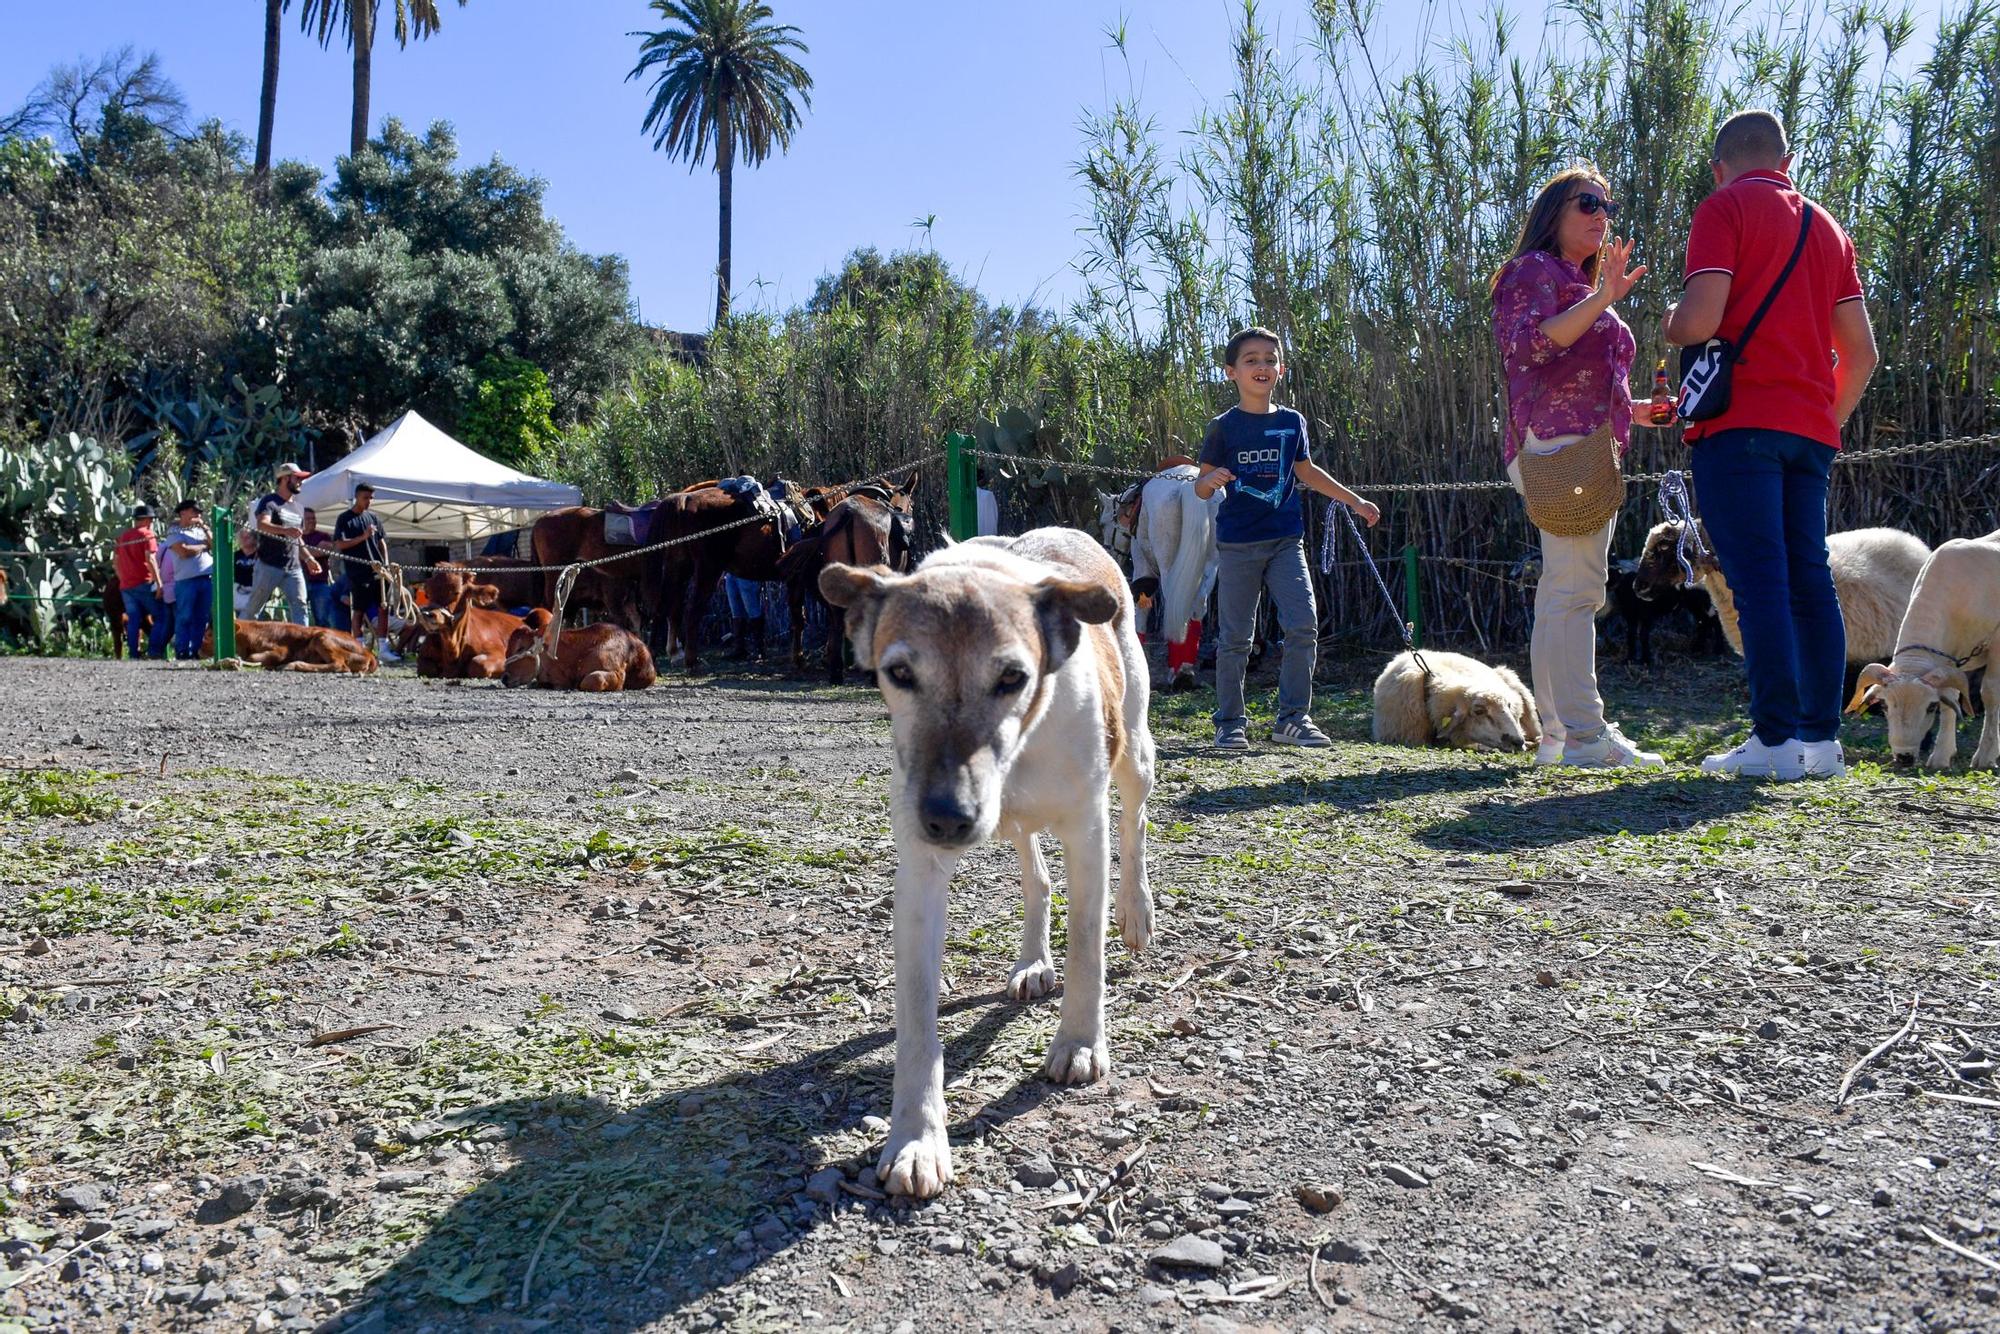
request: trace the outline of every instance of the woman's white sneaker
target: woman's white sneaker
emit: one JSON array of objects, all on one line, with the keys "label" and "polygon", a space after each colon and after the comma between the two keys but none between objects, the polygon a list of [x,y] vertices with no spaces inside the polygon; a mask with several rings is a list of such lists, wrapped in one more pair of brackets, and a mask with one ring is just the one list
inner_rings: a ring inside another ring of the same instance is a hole
[{"label": "woman's white sneaker", "polygon": [[1706,773],[1751,778],[1769,778],[1781,781],[1795,781],[1806,775],[1804,744],[1794,738],[1770,747],[1753,735],[1746,741],[1726,752],[1705,758],[1699,767]]},{"label": "woman's white sneaker", "polygon": [[1836,739],[1817,742],[1801,742],[1803,771],[1806,778],[1843,778],[1848,772],[1840,742]]},{"label": "woman's white sneaker", "polygon": [[1566,739],[1562,736],[1552,738],[1545,735],[1538,742],[1533,763],[1537,768],[1557,765],[1563,761]]},{"label": "woman's white sneaker", "polygon": [[1615,724],[1607,724],[1597,739],[1585,743],[1572,738],[1566,742],[1562,758],[1562,764],[1575,767],[1619,767],[1664,768],[1666,763],[1663,755],[1642,750],[1622,734]]}]

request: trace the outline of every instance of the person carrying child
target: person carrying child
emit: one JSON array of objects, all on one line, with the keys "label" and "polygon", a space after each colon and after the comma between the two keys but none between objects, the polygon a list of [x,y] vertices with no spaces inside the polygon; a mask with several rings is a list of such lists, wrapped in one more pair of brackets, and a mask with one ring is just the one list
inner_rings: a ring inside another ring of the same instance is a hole
[{"label": "person carrying child", "polygon": [[1280,337],[1268,328],[1250,327],[1233,334],[1224,348],[1225,375],[1238,387],[1239,403],[1210,422],[1200,453],[1196,495],[1205,500],[1220,488],[1225,496],[1217,518],[1219,648],[1216,667],[1215,748],[1238,751],[1249,749],[1244,683],[1260,596],[1268,588],[1284,636],[1276,719],[1270,739],[1281,744],[1323,748],[1331,743],[1309,716],[1317,647],[1317,611],[1304,549],[1304,515],[1298,487],[1306,487],[1354,509],[1371,527],[1380,519],[1379,508],[1348,489],[1312,462],[1305,420],[1299,412],[1271,401],[1284,370]]}]

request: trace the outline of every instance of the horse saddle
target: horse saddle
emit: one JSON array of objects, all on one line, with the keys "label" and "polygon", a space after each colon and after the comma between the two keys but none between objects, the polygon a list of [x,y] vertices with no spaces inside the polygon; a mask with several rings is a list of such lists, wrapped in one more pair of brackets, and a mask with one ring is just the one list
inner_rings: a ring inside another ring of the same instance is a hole
[{"label": "horse saddle", "polygon": [[603,512],[604,540],[607,545],[646,545],[650,544],[653,522],[661,503],[656,500],[637,507],[627,506],[614,501],[608,502]]}]

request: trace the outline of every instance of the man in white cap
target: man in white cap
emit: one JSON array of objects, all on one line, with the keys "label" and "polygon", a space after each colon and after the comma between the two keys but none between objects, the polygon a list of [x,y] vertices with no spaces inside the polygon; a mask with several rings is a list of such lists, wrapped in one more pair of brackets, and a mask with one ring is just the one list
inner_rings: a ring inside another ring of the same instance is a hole
[{"label": "man in white cap", "polygon": [[311,475],[293,462],[285,462],[276,471],[276,490],[258,499],[251,512],[259,536],[246,616],[257,620],[274,592],[282,592],[287,619],[295,624],[306,625],[308,598],[305,575],[307,570],[317,572],[319,564],[303,545],[303,511],[297,500],[302,481]]}]

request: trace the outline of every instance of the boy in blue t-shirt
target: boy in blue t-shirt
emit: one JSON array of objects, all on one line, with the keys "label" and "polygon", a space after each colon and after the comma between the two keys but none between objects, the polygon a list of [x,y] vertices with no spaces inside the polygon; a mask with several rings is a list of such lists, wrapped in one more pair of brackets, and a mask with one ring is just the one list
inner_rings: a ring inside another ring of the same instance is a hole
[{"label": "boy in blue t-shirt", "polygon": [[1278,703],[1273,742],[1322,748],[1331,742],[1308,716],[1317,648],[1316,606],[1303,547],[1304,519],[1298,487],[1302,485],[1354,509],[1372,527],[1381,511],[1312,463],[1305,420],[1297,411],[1271,403],[1283,369],[1281,343],[1272,330],[1253,326],[1232,335],[1225,348],[1225,373],[1238,388],[1240,404],[1212,420],[1203,443],[1195,492],[1203,500],[1225,487],[1225,498],[1217,517],[1219,642],[1216,671],[1215,747],[1226,750],[1248,750],[1244,681],[1260,593],[1268,587],[1284,634]]}]

